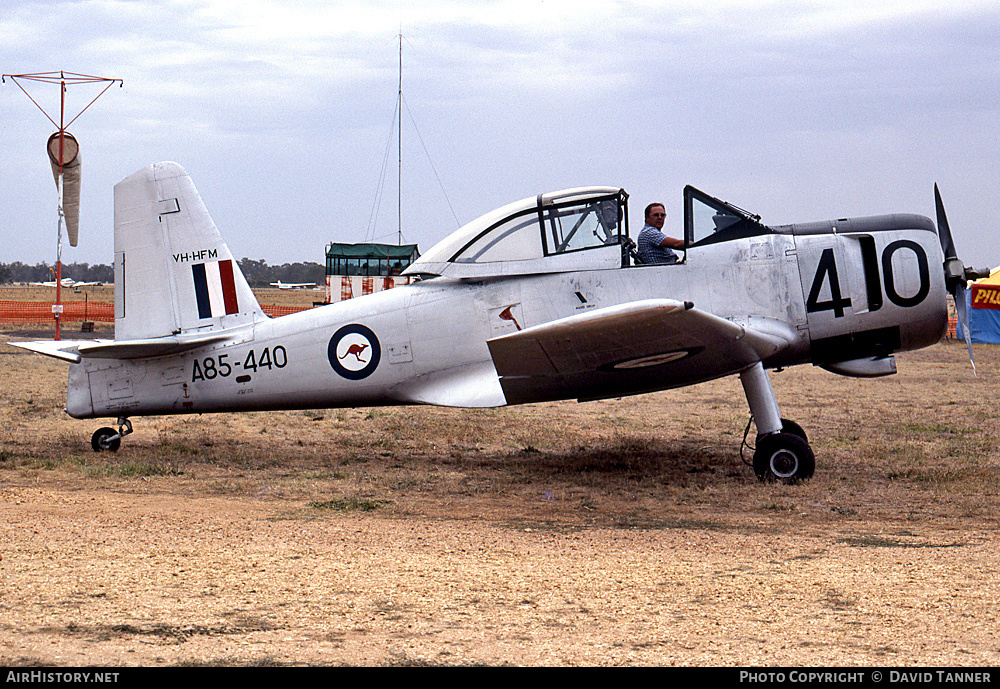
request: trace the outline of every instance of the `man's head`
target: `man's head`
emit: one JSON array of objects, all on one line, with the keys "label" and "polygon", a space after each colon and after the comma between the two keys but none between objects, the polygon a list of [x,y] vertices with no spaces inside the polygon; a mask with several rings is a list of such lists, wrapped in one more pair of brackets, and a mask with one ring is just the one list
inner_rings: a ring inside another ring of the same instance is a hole
[{"label": "man's head", "polygon": [[665,207],[660,203],[650,203],[645,210],[645,222],[650,225],[658,229],[662,230],[666,217]]}]

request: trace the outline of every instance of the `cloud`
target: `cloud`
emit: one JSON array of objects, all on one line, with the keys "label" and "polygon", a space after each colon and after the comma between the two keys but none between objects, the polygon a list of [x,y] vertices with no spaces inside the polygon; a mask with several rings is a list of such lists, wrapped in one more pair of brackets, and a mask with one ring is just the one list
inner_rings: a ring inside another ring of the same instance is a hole
[{"label": "cloud", "polygon": [[[12,2],[0,21],[0,59],[10,73],[63,69],[125,79],[124,87],[104,95],[75,125],[85,159],[81,243],[66,260],[109,261],[112,185],[138,168],[156,160],[176,160],[188,168],[236,254],[277,262],[321,259],[325,242],[364,240],[382,173],[387,176],[375,235],[395,238],[395,161],[382,172],[398,84],[398,33],[404,33],[403,197],[405,237],[427,248],[455,227],[451,206],[463,222],[515,199],[559,188],[589,184],[623,185],[638,203],[662,198],[679,219],[681,190],[688,182],[751,209],[773,224],[896,211],[933,214],[932,184],[941,181],[960,252],[974,246],[992,266],[1000,263],[1000,242],[989,233],[997,183],[997,10],[974,2],[688,2],[418,1],[406,3],[249,0],[89,0],[81,2]],[[0,193],[0,214],[7,236],[23,237],[22,228],[53,225],[51,190],[42,148],[50,127],[16,88],[0,88],[0,117],[6,136],[0,171],[10,183]],[[52,261],[50,238],[11,241],[9,260]]]}]

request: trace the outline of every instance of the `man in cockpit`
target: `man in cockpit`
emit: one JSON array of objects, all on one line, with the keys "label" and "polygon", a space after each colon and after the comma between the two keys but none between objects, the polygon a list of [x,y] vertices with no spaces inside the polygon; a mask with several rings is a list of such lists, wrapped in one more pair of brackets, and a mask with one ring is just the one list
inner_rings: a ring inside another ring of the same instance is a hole
[{"label": "man in cockpit", "polygon": [[674,263],[678,261],[678,255],[672,249],[682,249],[684,245],[683,240],[670,237],[664,234],[662,230],[666,217],[665,207],[660,203],[650,203],[645,210],[645,224],[638,236],[637,253],[639,261],[643,264],[653,264]]}]

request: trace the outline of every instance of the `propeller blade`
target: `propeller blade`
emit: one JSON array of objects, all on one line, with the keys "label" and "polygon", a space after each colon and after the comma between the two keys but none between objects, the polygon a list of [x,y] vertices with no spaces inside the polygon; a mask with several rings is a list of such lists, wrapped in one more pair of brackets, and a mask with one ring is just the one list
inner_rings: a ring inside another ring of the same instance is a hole
[{"label": "propeller blade", "polygon": [[940,239],[946,262],[957,257],[957,255],[939,189],[936,183],[934,188],[938,230]]},{"label": "propeller blade", "polygon": [[968,305],[965,285],[961,284],[956,287],[953,294],[958,318],[961,325],[962,331],[968,350],[970,361],[975,376],[978,376],[974,360],[969,323]]},{"label": "propeller blade", "polygon": [[944,269],[946,289],[953,294],[960,287],[965,287],[967,281],[965,268],[957,254],[938,186],[935,183],[935,201],[937,217],[938,232],[944,256]]},{"label": "propeller blade", "polygon": [[978,277],[978,271],[965,268],[957,254],[938,185],[934,186],[938,231],[944,257],[944,270],[946,287],[954,298],[957,314],[967,346],[971,365],[973,369],[974,375],[978,376],[974,360],[969,323],[968,303],[966,297],[968,280]]}]

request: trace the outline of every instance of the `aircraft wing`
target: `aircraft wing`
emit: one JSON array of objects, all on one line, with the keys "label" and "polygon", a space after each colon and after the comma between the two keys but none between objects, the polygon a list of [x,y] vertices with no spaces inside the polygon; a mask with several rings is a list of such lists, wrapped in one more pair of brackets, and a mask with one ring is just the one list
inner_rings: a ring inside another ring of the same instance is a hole
[{"label": "aircraft wing", "polygon": [[11,345],[78,364],[84,358],[128,359],[154,357],[175,354],[229,339],[231,335],[215,334],[190,338],[169,337],[118,341],[114,340],[53,340],[14,342],[7,342]]},{"label": "aircraft wing", "polygon": [[599,399],[683,386],[737,372],[789,346],[791,336],[749,328],[695,308],[690,304],[667,299],[651,299],[600,309],[543,324],[490,340],[488,346],[508,404],[570,398]]}]

